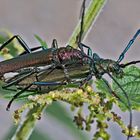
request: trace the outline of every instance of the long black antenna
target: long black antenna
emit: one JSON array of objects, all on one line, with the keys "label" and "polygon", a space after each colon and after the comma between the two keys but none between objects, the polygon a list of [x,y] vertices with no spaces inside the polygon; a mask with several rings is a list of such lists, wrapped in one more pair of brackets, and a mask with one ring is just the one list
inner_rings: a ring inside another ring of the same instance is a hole
[{"label": "long black antenna", "polygon": [[120,64],[120,67],[123,68],[124,68],[130,65],[134,65],[135,64],[140,63],[140,60],[136,60],[138,61],[132,61],[125,64]]},{"label": "long black antenna", "polygon": [[83,0],[83,2],[81,7],[81,11],[80,14],[81,12],[80,16],[81,20],[80,21],[80,28],[79,35],[78,35],[76,40],[80,49],[82,50],[80,51],[83,51],[83,47],[81,47],[81,44],[80,46],[82,39],[83,31],[84,23],[85,9],[85,4],[86,0]]},{"label": "long black antenna", "polygon": [[86,0],[83,0],[81,11],[81,18],[80,27],[79,38],[78,42],[81,43],[83,32],[84,23],[85,9],[85,4]]},{"label": "long black antenna", "polygon": [[136,39],[140,34],[140,29],[138,29],[136,33],[135,33],[133,37],[129,42],[123,51],[120,55],[118,60],[116,61],[119,63],[124,59],[125,55],[127,52],[129,50]]},{"label": "long black antenna", "polygon": [[112,78],[110,79],[114,79],[113,80],[122,91],[124,94],[128,102],[128,106],[127,106],[129,110],[130,117],[128,129],[129,129],[129,133],[127,139],[128,140],[129,140],[131,134],[132,122],[133,119],[132,114],[132,110],[131,103],[127,94],[123,88],[122,87],[113,76],[109,73],[107,74]]},{"label": "long black antenna", "polygon": [[129,115],[130,117],[128,129],[129,129],[129,133],[127,137],[127,140],[129,140],[129,139],[131,135],[132,121],[133,119],[132,114],[132,110],[131,103],[128,96],[126,92],[114,77],[107,71],[101,66],[100,66],[104,71],[104,72],[108,74],[109,76],[117,85],[122,91],[124,94],[128,102],[128,105],[126,105],[126,104],[124,101],[119,98],[117,94],[116,95],[114,91],[113,93],[113,91],[106,81],[102,78],[104,82],[109,88],[112,94],[116,96],[123,104],[127,106],[128,110],[129,108]]}]

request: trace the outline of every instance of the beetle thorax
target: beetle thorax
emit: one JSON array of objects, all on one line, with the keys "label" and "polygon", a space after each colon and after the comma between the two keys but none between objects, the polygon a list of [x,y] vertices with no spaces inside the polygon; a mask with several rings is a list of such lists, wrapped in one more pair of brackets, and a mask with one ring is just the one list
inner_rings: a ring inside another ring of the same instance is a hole
[{"label": "beetle thorax", "polygon": [[95,62],[95,67],[97,71],[98,74],[102,75],[106,73],[111,73],[120,77],[122,76],[123,72],[119,65],[116,61],[108,59],[100,59],[100,60]]}]

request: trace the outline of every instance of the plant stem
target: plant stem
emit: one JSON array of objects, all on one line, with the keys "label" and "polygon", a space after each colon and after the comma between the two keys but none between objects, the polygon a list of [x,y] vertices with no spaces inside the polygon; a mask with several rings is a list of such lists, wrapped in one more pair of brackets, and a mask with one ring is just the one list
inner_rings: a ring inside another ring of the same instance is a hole
[{"label": "plant stem", "polygon": [[[85,36],[88,31],[91,27],[93,23],[95,23],[96,20],[102,9],[107,1],[108,0],[91,0],[91,1],[86,11],[84,19],[83,32],[82,38],[83,40]],[[79,22],[71,36],[68,44],[73,47],[76,48],[77,46],[77,44],[76,39],[80,31],[80,20]]]},{"label": "plant stem", "polygon": [[33,131],[35,127],[36,121],[37,123],[37,117],[36,119],[33,115],[34,112],[38,112],[36,113],[41,114],[44,109],[45,109],[46,105],[45,103],[45,105],[37,106],[30,110],[28,112],[24,121],[20,124],[19,125],[15,133],[11,139],[12,140],[28,140]]}]

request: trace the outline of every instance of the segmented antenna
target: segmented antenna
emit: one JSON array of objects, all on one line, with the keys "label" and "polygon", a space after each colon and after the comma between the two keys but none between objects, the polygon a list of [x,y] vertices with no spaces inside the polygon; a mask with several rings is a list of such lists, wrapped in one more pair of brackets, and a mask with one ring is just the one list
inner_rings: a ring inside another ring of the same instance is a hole
[{"label": "segmented antenna", "polygon": [[123,60],[126,53],[130,48],[140,33],[140,29],[138,30],[137,31],[134,35],[132,39],[130,40],[128,44],[119,57],[120,58],[116,61],[119,63]]},{"label": "segmented antenna", "polygon": [[120,67],[123,68],[124,68],[130,65],[134,65],[135,64],[140,63],[140,60],[136,60],[138,61],[132,61],[125,64],[120,64]]},{"label": "segmented antenna", "polygon": [[79,43],[80,44],[82,40],[83,30],[84,23],[85,9],[85,4],[86,0],[83,0],[82,6],[81,6],[80,19],[81,17],[80,24],[80,28],[79,35],[77,37],[77,41],[78,45],[83,52],[83,48],[81,47],[80,47]]}]

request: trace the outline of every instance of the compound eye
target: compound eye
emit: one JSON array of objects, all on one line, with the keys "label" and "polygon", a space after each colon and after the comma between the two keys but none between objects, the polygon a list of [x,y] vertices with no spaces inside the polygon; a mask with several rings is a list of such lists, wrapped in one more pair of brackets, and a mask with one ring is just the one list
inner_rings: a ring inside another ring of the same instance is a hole
[{"label": "compound eye", "polygon": [[115,64],[114,67],[115,72],[116,71],[120,71],[120,68],[118,64]]},{"label": "compound eye", "polygon": [[113,64],[114,74],[118,74],[116,75],[120,74],[121,70],[118,64],[115,64],[114,66]]},{"label": "compound eye", "polygon": [[121,68],[120,68],[118,64],[116,65],[114,65],[114,73],[117,77],[122,78],[123,74],[123,72]]}]

